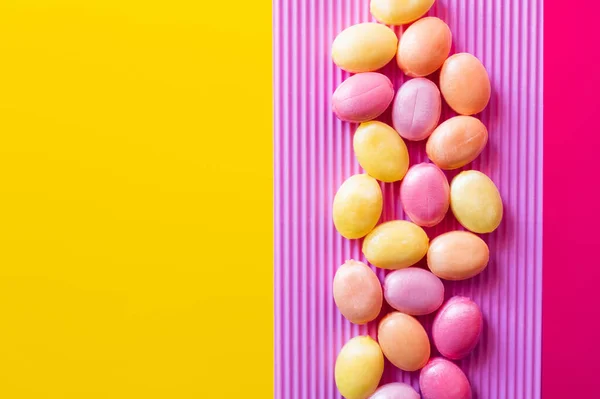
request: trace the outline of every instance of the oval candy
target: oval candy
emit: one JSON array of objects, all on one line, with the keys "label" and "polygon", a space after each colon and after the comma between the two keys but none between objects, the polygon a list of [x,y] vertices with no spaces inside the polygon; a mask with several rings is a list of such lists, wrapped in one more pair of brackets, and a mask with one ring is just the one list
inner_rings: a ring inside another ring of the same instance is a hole
[{"label": "oval candy", "polygon": [[397,49],[398,40],[394,31],[384,25],[376,23],[363,23],[351,26],[340,33],[335,39],[332,46],[332,58],[335,64],[342,69],[349,72],[354,73],[375,71],[383,67],[393,59],[396,53]]},{"label": "oval candy", "polygon": [[465,231],[451,231],[443,234],[433,239],[430,244],[427,255],[427,260],[428,266],[432,273],[441,278],[447,280],[462,280],[470,278],[480,273],[486,268],[489,261],[489,249],[486,243],[479,237],[472,233]]},{"label": "oval candy", "polygon": [[479,341],[483,326],[483,317],[480,308],[475,302],[468,298],[459,296],[455,296],[448,300],[440,309],[433,322],[432,329],[432,338],[436,347],[440,353],[447,358],[456,360],[464,358],[472,351]]},{"label": "oval candy", "polygon": [[430,360],[420,372],[419,382],[421,394],[424,399],[472,399],[472,393],[470,384],[464,372],[455,364],[441,357],[437,357]]},{"label": "oval candy", "polygon": [[381,349],[386,358],[394,365],[402,370],[409,371],[414,371],[423,367],[428,361],[430,354],[430,343],[426,332],[422,325],[413,316],[398,312],[392,312],[383,318],[380,323],[378,329],[378,338]]},{"label": "oval candy", "polygon": [[488,74],[485,68],[479,59],[472,55],[467,53],[459,53],[451,56],[444,62],[440,72],[440,89],[443,96],[446,101],[451,108],[458,113],[464,115],[474,115],[484,110],[490,100],[491,92],[491,86]]},{"label": "oval candy", "polygon": [[334,224],[337,230],[344,238],[355,239],[363,237],[373,229],[379,220],[382,210],[383,204],[382,193],[379,184],[374,178],[364,174],[350,176],[339,188],[334,198],[332,211]]},{"label": "oval candy", "polygon": [[432,163],[421,163],[411,167],[404,178],[400,190],[400,198],[405,212],[410,219],[416,224],[420,226],[430,227],[434,226],[443,220],[449,208],[450,202],[450,188],[446,177],[442,171]]},{"label": "oval candy", "polygon": [[395,130],[404,138],[411,141],[417,141],[427,139],[437,126],[441,113],[441,95],[436,85],[430,80],[423,78],[416,78],[407,81],[399,89],[394,100],[392,111],[392,119]]},{"label": "oval candy", "polygon": [[405,30],[399,41],[399,45],[396,57],[399,68],[407,75],[413,77],[421,77],[429,75],[433,73],[440,68],[448,57],[452,46],[452,34],[447,24],[439,18],[433,17],[427,17],[417,21]]},{"label": "oval candy", "polygon": [[498,189],[490,178],[479,171],[470,170],[459,173],[452,181],[450,187],[451,208],[458,222],[467,229],[473,232],[482,234],[494,231],[500,225],[503,215],[503,204]]},{"label": "oval candy", "polygon": [[401,25],[413,22],[428,12],[435,0],[371,0],[370,7],[370,12],[376,20],[388,25]]},{"label": "oval candy", "polygon": [[375,392],[383,373],[384,367],[384,358],[379,345],[370,336],[359,336],[352,339],[345,344],[338,355],[336,360],[334,373],[336,385],[340,393],[347,399],[366,399]]},{"label": "oval candy", "polygon": [[335,91],[332,98],[332,108],[337,117],[343,121],[359,123],[371,120],[381,115],[388,107],[392,101],[394,96],[394,88],[389,78],[382,74],[374,72],[367,72],[354,75],[345,80]]},{"label": "oval candy", "polygon": [[488,132],[486,127],[480,120],[470,116],[456,116],[447,120],[438,126],[429,137],[426,146],[426,152],[430,160],[442,169],[451,170],[463,167],[477,158],[486,146],[488,139]]},{"label": "oval candy", "polygon": [[363,242],[362,251],[369,262],[377,267],[385,269],[402,269],[413,265],[423,258],[427,252],[429,242],[429,238],[423,229],[415,224],[404,220],[397,220],[384,223],[373,229],[365,238]]},{"label": "oval candy", "polygon": [[433,312],[439,308],[442,304],[444,299],[444,286],[440,279],[430,272],[421,268],[413,267],[394,271],[387,275],[384,281],[384,294],[386,301],[390,306],[399,311],[411,315],[425,315]]},{"label": "oval candy", "polygon": [[409,385],[404,383],[397,382],[395,383],[391,383],[384,385],[377,390],[369,399],[421,399],[419,394]]},{"label": "oval candy", "polygon": [[333,282],[333,295],[336,305],[344,317],[354,324],[364,324],[373,320],[378,316],[382,306],[383,300],[382,288],[378,278],[371,268],[361,262],[353,260],[349,260],[337,269]]},{"label": "oval candy", "polygon": [[358,127],[354,135],[353,142],[353,146],[356,157],[362,168],[371,176],[383,182],[394,182],[402,179],[405,175],[409,166],[409,155],[407,147],[403,140],[393,128],[382,122],[373,121],[363,123]]}]

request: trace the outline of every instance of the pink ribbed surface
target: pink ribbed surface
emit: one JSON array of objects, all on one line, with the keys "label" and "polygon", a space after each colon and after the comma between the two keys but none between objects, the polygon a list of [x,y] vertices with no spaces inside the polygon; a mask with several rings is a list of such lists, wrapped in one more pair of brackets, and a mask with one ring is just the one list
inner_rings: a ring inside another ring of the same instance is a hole
[{"label": "pink ribbed surface", "polygon": [[[274,0],[275,115],[275,398],[280,399],[339,399],[333,376],[335,358],[342,345],[352,337],[366,333],[376,336],[376,323],[360,327],[345,321],[335,307],[331,286],[336,268],[348,258],[364,259],[360,252],[360,241],[347,241],[336,233],[331,220],[331,205],[335,192],[344,179],[360,170],[352,151],[352,133],[357,126],[338,121],[331,112],[330,98],[335,88],[349,75],[336,68],[330,58],[330,46],[336,34],[352,24],[371,20],[368,0]],[[505,220],[496,232],[484,238],[490,246],[491,260],[488,269],[479,276],[464,282],[446,284],[446,297],[457,294],[470,296],[480,305],[485,317],[485,327],[481,342],[472,355],[458,363],[470,378],[476,399],[538,399],[540,395],[542,179],[542,30],[542,0],[438,0],[430,13],[448,22],[454,36],[454,51],[469,51],[480,58],[490,73],[493,90],[491,103],[481,116],[490,133],[490,142],[481,156],[470,166],[489,175],[498,185],[505,204]],[[398,198],[399,184],[383,184],[385,207],[382,220],[404,218]],[[418,373],[404,373],[387,364],[382,383],[403,380],[418,389]],[[440,225],[427,231],[431,238],[459,226],[450,214]],[[426,160],[423,143],[409,143],[411,164]],[[405,80],[394,64],[383,69],[397,87]],[[433,319],[430,315],[421,319],[429,330]],[[381,119],[390,122],[389,110]],[[452,115],[445,107],[442,118]]]}]

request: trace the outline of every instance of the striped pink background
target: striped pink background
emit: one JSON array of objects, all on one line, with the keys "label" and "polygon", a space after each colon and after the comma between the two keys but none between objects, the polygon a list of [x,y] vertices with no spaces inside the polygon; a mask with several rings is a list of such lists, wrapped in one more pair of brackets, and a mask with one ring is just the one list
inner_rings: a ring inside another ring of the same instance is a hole
[{"label": "striped pink background", "polygon": [[[331,284],[336,268],[348,258],[362,259],[359,242],[342,239],[334,230],[331,220],[331,203],[336,190],[345,178],[360,171],[352,152],[352,133],[356,126],[338,121],[331,112],[330,98],[337,85],[348,76],[333,65],[329,55],[330,46],[336,34],[352,24],[371,20],[367,0],[274,0],[275,117],[275,249],[275,397],[279,399],[339,398],[333,379],[335,356],[343,344],[353,336],[369,333],[375,337],[376,325],[358,327],[345,321],[335,307],[331,293]],[[489,268],[478,277],[464,282],[446,284],[448,297],[454,294],[468,295],[480,304],[486,320],[485,329],[480,345],[470,357],[459,363],[471,381],[477,399],[536,399],[540,397],[541,348],[542,196],[543,96],[542,0],[438,0],[429,14],[445,19],[454,34],[454,51],[470,51],[482,60],[490,75],[493,91],[491,103],[481,116],[490,133],[490,142],[483,154],[469,167],[483,171],[497,183],[504,201],[506,217],[498,231],[485,237],[492,253]],[[385,208],[382,220],[405,218],[398,200],[399,184],[383,184]],[[418,374],[401,372],[387,364],[383,382],[405,381],[418,388]],[[411,165],[425,160],[424,143],[409,143]],[[459,227],[450,214],[439,226],[428,230],[430,237]],[[394,64],[383,69],[398,87],[404,80]],[[424,317],[423,322],[429,329],[432,317]],[[452,116],[446,108],[442,117]],[[381,119],[389,122],[389,112]]]}]

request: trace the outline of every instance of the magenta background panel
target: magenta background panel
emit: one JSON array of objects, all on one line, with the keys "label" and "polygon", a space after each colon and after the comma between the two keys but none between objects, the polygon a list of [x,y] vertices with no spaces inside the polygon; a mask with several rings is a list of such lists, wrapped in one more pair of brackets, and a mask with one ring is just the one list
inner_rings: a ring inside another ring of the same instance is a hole
[{"label": "magenta background panel", "polygon": [[[339,122],[331,112],[330,98],[335,88],[349,75],[336,68],[330,60],[330,46],[337,33],[352,24],[371,20],[368,0],[274,0],[275,139],[275,398],[280,399],[339,399],[333,377],[335,358],[342,345],[352,337],[363,334],[376,335],[376,323],[358,327],[344,320],[332,300],[331,285],[336,268],[348,258],[361,259],[360,241],[346,241],[336,233],[331,220],[331,205],[335,192],[344,179],[361,171],[352,153],[352,135],[356,125]],[[472,355],[458,363],[469,377],[477,399],[540,399],[541,348],[542,249],[543,45],[542,0],[438,0],[430,13],[446,21],[454,34],[454,52],[467,51],[479,57],[489,71],[493,89],[490,105],[480,116],[490,131],[490,141],[482,155],[468,167],[487,173],[499,187],[505,205],[505,218],[497,232],[483,236],[490,246],[491,260],[487,270],[472,280],[446,284],[446,297],[456,294],[471,296],[481,307],[486,321],[482,340]],[[398,200],[399,184],[382,184],[385,204],[382,220],[405,218]],[[418,373],[401,372],[388,364],[382,382],[405,381],[418,388]],[[449,214],[440,225],[426,230],[431,238],[460,226]],[[411,164],[426,161],[423,143],[409,143]],[[394,64],[382,69],[398,87],[405,79]],[[429,331],[432,317],[419,318]],[[445,107],[443,119],[453,114]],[[388,112],[380,119],[389,122]],[[382,279],[385,273],[379,269],[378,274]]]}]

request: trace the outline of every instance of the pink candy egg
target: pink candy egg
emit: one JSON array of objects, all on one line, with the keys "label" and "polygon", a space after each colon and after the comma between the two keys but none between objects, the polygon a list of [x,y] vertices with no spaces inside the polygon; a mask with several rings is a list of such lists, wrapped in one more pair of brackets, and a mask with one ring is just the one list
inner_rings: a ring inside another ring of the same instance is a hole
[{"label": "pink candy egg", "polygon": [[345,80],[335,91],[332,98],[332,104],[333,110],[337,117],[344,121],[360,123],[374,119],[383,113],[388,107],[392,101],[394,96],[394,90],[391,81],[384,75],[374,72],[367,72],[354,75]]},{"label": "pink candy egg", "polygon": [[425,140],[433,131],[437,125],[441,114],[441,95],[436,85],[430,80],[423,78],[416,78],[408,81],[400,87],[394,101],[392,112],[393,125],[395,129],[403,138],[413,141]]},{"label": "pink candy egg", "polygon": [[421,393],[423,399],[472,399],[472,393],[470,384],[466,376],[460,368],[452,362],[439,357],[430,360],[421,371],[419,381]]},{"label": "pink candy egg", "polygon": [[365,264],[359,261],[349,260],[339,267],[334,277],[333,284],[333,294],[335,303],[343,316],[353,323],[358,324],[364,324],[375,319],[378,316],[382,306],[383,300],[382,290],[380,282],[373,270]]},{"label": "pink candy egg", "polygon": [[384,296],[389,305],[399,311],[411,315],[423,315],[431,313],[438,309],[444,301],[444,286],[440,279],[430,272],[426,270],[414,267],[410,267],[392,272],[386,276],[384,284]]},{"label": "pink candy egg", "polygon": [[444,356],[450,359],[460,359],[468,355],[478,343],[483,327],[483,317],[480,308],[475,302],[468,298],[459,296],[455,296],[446,302],[440,309],[434,320],[432,328],[432,337],[435,345],[440,353]]},{"label": "pink candy egg", "polygon": [[410,168],[405,176],[401,186],[400,193],[401,200],[404,210],[410,219],[416,224],[420,226],[431,227],[442,221],[448,211],[450,204],[450,188],[446,177],[442,171],[432,163],[421,163]]},{"label": "pink candy egg", "polygon": [[383,386],[378,389],[369,399],[420,399],[420,395],[408,384],[402,383],[396,382],[398,383],[391,383]]}]

